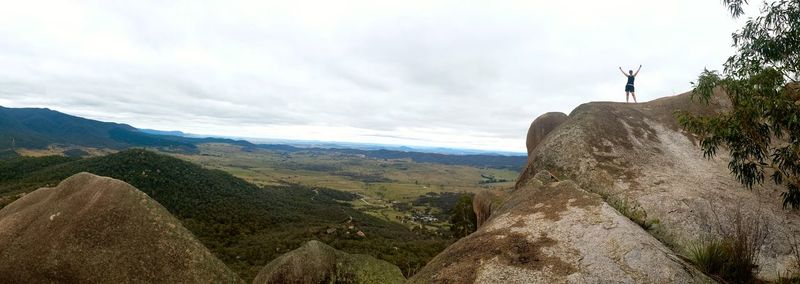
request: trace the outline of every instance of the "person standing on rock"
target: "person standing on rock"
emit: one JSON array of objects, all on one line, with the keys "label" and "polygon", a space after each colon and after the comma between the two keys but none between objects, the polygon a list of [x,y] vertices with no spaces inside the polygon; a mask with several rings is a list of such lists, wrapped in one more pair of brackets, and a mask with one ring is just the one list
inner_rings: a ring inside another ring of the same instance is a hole
[{"label": "person standing on rock", "polygon": [[637,103],[637,101],[635,95],[634,81],[636,76],[637,76],[642,67],[642,65],[641,64],[635,73],[631,70],[626,74],[620,66],[619,69],[627,78],[627,82],[625,87],[626,97],[626,102],[629,102],[629,97],[632,96],[635,103]]}]

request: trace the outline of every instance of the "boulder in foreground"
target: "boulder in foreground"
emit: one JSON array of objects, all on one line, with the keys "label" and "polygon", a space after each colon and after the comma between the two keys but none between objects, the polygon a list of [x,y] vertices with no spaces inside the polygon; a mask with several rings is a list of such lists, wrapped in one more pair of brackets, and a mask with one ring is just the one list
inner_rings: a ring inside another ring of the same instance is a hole
[{"label": "boulder in foreground", "polygon": [[41,188],[28,194],[0,210],[0,274],[4,283],[236,283],[241,282],[237,275],[216,258],[174,217],[163,207],[144,193],[124,182],[87,173],[80,173],[64,180],[57,187]]},{"label": "boulder in foreground", "polygon": [[[418,273],[410,279],[409,283],[702,283],[711,282],[706,276],[679,258],[657,240],[604,202],[598,195],[589,193],[580,188],[572,181],[548,182],[549,178],[538,178],[514,191],[506,201],[478,231],[458,241],[439,254]],[[543,171],[540,176],[550,177]]]},{"label": "boulder in foreground", "polygon": [[[768,176],[763,185],[747,190],[730,172],[728,150],[721,148],[715,159],[705,159],[696,138],[683,130],[675,116],[676,110],[702,115],[724,112],[730,108],[730,101],[721,92],[714,96],[708,105],[693,102],[691,92],[644,103],[633,104],[606,102],[594,102],[581,105],[571,112],[567,120],[547,135],[529,155],[530,163],[517,182],[524,183],[541,170],[547,170],[559,176],[573,180],[583,189],[606,196],[613,200],[625,200],[649,220],[659,220],[659,236],[679,253],[689,256],[692,247],[709,239],[722,239],[721,231],[736,232],[737,224],[747,223],[743,228],[767,227],[768,233],[757,253],[758,279],[776,282],[780,276],[797,273],[797,259],[793,251],[797,244],[793,236],[800,235],[800,211],[783,209],[781,193],[786,189],[775,185]],[[747,235],[754,230],[743,230]]]}]

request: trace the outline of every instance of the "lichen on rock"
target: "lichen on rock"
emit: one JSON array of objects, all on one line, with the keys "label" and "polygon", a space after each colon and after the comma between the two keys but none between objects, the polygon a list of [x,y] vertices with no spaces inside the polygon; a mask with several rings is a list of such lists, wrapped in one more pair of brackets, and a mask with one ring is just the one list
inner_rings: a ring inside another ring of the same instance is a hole
[{"label": "lichen on rock", "polygon": [[[478,231],[458,241],[437,256],[419,272],[410,279],[410,283],[627,283],[705,283],[710,281],[706,276],[683,261],[653,237],[609,206],[597,195],[585,191],[572,181],[545,180],[533,180],[511,193],[507,200]],[[539,176],[551,176],[546,171]]]}]

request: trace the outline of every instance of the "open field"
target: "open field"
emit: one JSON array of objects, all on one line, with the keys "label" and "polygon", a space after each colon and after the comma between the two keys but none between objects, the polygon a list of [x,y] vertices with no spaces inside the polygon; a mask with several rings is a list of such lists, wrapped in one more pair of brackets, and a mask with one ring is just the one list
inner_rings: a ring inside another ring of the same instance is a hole
[{"label": "open field", "polygon": [[104,148],[87,147],[79,146],[51,145],[44,149],[38,149],[18,148],[14,150],[21,156],[38,157],[57,155],[65,155],[65,152],[79,150],[83,152],[83,156],[101,156],[117,152],[116,150]]},{"label": "open field", "polygon": [[[359,194],[362,198],[350,202],[353,206],[369,214],[394,222],[401,222],[411,227],[420,226],[421,222],[409,220],[414,216],[429,216],[437,219],[427,219],[425,226],[429,228],[446,228],[447,220],[442,220],[448,215],[439,207],[415,202],[422,196],[437,197],[444,193],[474,193],[482,190],[511,188],[518,174],[514,171],[502,169],[493,169],[415,162],[409,159],[375,159],[359,155],[311,151],[284,153],[259,149],[244,151],[242,147],[228,144],[200,144],[198,154],[166,153],[173,156],[196,163],[208,168],[223,170],[258,185],[299,184],[316,187],[325,187]],[[486,183],[488,176],[507,181]]]}]

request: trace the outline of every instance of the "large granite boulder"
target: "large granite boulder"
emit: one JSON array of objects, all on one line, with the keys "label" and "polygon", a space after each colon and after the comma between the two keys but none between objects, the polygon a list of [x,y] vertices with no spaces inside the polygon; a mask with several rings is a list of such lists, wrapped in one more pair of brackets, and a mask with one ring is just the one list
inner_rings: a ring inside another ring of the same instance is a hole
[{"label": "large granite boulder", "polygon": [[409,283],[705,283],[711,281],[705,275],[683,261],[656,239],[604,202],[598,195],[586,192],[571,181],[556,182],[549,178],[549,173],[544,172],[540,175],[547,178],[533,179],[513,192],[505,202],[478,231],[458,241],[441,253],[410,279]]},{"label": "large granite boulder", "polygon": [[727,150],[721,148],[716,158],[710,160],[703,157],[696,138],[682,130],[675,115],[676,110],[700,114],[708,114],[726,111],[731,104],[722,93],[717,93],[708,106],[691,101],[690,93],[637,104],[594,102],[581,105],[571,112],[568,119],[544,138],[529,156],[529,165],[518,180],[518,185],[527,182],[538,171],[547,170],[560,177],[571,179],[588,191],[605,195],[610,200],[625,200],[642,211],[640,215],[659,222],[657,235],[679,253],[688,255],[686,250],[704,239],[721,237],[720,231],[735,230],[737,220],[749,220],[755,223],[748,227],[762,226],[770,231],[757,256],[758,277],[764,280],[773,280],[782,275],[792,275],[797,262],[792,252],[794,236],[800,234],[800,215],[798,211],[783,208],[780,193],[786,189],[774,185],[769,180],[749,191],[731,175],[728,166]]},{"label": "large granite boulder", "polygon": [[144,193],[124,182],[87,173],[80,173],[66,179],[55,187],[39,189],[24,196],[0,210],[0,282],[7,283],[236,283],[241,282],[236,274],[215,257],[174,217],[163,207]]}]

